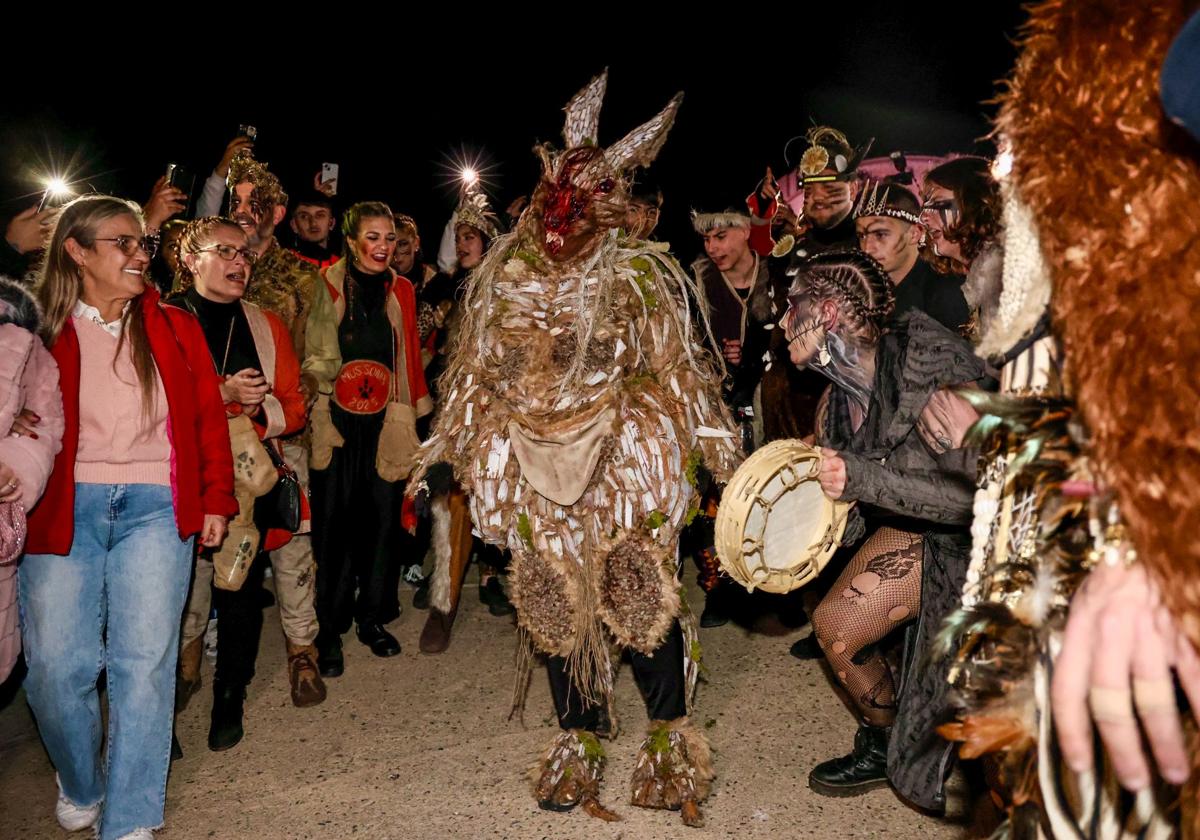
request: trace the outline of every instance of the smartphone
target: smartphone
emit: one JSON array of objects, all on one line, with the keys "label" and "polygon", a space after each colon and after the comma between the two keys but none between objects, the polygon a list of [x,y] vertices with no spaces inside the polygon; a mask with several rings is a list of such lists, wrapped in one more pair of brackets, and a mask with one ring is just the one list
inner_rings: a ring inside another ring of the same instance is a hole
[{"label": "smartphone", "polygon": [[322,163],[320,178],[321,185],[331,185],[331,195],[336,195],[337,191],[337,184],[339,169],[338,163]]},{"label": "smartphone", "polygon": [[257,137],[257,130],[256,126],[243,124],[238,126],[238,135],[246,137],[252,141],[256,141]]},{"label": "smartphone", "polygon": [[176,216],[180,218],[191,218],[193,209],[192,197],[194,192],[196,177],[194,172],[186,166],[174,163],[168,163],[165,174],[167,182],[187,195],[187,207]]}]

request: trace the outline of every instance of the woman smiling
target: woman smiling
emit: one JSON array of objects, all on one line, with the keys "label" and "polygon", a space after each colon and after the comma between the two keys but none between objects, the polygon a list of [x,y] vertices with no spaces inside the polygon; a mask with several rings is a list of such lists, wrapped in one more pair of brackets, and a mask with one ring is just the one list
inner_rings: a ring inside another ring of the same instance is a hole
[{"label": "woman smiling", "polygon": [[[323,271],[325,281],[317,290],[308,328],[307,368],[318,378],[321,395],[313,409],[311,480],[314,514],[314,551],[317,559],[316,598],[320,629],[317,641],[322,676],[339,676],[344,669],[341,635],[356,623],[358,639],[378,657],[394,656],[401,651],[398,641],[382,626],[400,614],[397,593],[401,564],[399,515],[403,490],[418,445],[415,419],[433,410],[421,365],[414,286],[389,268],[397,238],[391,209],[381,202],[363,202],[348,208],[343,219],[345,258]],[[337,357],[313,356],[315,347],[337,347]]]},{"label": "woman smiling", "polygon": [[[61,373],[66,432],[45,495],[29,519],[28,554],[19,572],[19,594],[29,670],[25,691],[59,780],[58,821],[70,831],[97,825],[100,839],[147,838],[163,820],[179,624],[190,577],[193,539],[213,548],[223,542],[227,518],[238,511],[233,495],[230,446],[215,372],[200,329],[192,315],[162,306],[144,277],[149,261],[138,206],[108,196],[87,196],[66,204],[53,229],[37,292],[45,313],[44,333]],[[103,765],[97,680],[102,669],[107,672],[108,714],[107,756]]]}]

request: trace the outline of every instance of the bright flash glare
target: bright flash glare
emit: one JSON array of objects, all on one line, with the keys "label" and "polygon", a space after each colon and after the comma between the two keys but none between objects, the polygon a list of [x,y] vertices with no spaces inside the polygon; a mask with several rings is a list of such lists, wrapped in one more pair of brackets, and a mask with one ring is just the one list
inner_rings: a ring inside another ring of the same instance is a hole
[{"label": "bright flash glare", "polygon": [[46,188],[53,196],[63,196],[71,193],[71,189],[65,180],[60,177],[51,177],[46,180]]},{"label": "bright flash glare", "polygon": [[471,185],[476,183],[479,179],[479,174],[475,169],[468,167],[462,169],[460,176],[462,181],[466,184]]}]

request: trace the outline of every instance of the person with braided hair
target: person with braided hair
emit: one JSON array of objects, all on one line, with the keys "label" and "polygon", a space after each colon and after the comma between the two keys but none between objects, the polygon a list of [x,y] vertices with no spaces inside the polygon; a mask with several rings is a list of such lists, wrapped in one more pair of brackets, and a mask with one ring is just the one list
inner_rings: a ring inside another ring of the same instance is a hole
[{"label": "person with braided hair", "polygon": [[[893,321],[894,293],[884,268],[866,253],[854,250],[827,252],[800,263],[788,297],[789,308],[783,320],[790,358],[799,367],[812,367],[832,381],[818,409],[816,443],[823,448],[819,482],[829,498],[856,503],[842,544],[857,549],[813,615],[815,634],[840,687],[845,690],[861,719],[852,754],[818,764],[808,778],[814,792],[835,796],[853,795],[891,782],[902,796],[923,808],[940,809],[949,752],[933,731],[945,702],[945,676],[923,662],[922,653],[943,616],[951,610],[965,574],[970,542],[967,527],[971,517],[974,461],[960,441],[940,441],[936,451],[914,432],[922,407],[939,388],[983,379],[985,369],[965,340],[918,309]],[[905,644],[905,677],[901,689],[875,645],[887,635],[915,619]]]}]

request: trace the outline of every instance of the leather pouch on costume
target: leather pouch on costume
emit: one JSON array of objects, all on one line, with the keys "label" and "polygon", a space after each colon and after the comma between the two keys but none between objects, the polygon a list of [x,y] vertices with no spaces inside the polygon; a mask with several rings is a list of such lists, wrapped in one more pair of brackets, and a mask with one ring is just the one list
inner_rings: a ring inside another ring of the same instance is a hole
[{"label": "leather pouch on costume", "polygon": [[387,403],[383,426],[378,441],[376,457],[376,469],[381,479],[391,482],[408,478],[415,466],[416,454],[421,444],[416,431],[416,415],[412,406],[406,403],[394,400]]},{"label": "leather pouch on costume", "polygon": [[235,486],[243,488],[254,497],[262,496],[274,486],[279,475],[270,458],[249,417],[245,415],[239,415],[228,419],[229,432],[232,448]]},{"label": "leather pouch on costume", "polygon": [[334,449],[343,446],[345,441],[332,422],[329,395],[320,395],[310,411],[310,428],[311,440],[310,469],[323,470],[329,466]]},{"label": "leather pouch on costume", "polygon": [[239,515],[229,523],[228,535],[218,550],[213,553],[214,585],[221,589],[232,591],[240,589],[248,574],[260,542],[260,532],[254,523],[255,501],[270,492],[279,480],[279,473],[247,415],[239,415],[228,419],[234,466],[234,482],[235,496],[239,504]]},{"label": "leather pouch on costume", "polygon": [[507,427],[513,449],[525,479],[538,493],[556,503],[571,506],[582,496],[598,464],[605,438],[612,430],[616,412],[611,406],[583,424],[574,423],[564,429],[533,433],[512,420]]},{"label": "leather pouch on costume", "polygon": [[260,532],[253,522],[253,498],[247,504],[240,494],[235,494],[243,508],[249,508],[249,516],[245,517],[241,514],[229,524],[228,533],[222,545],[212,556],[214,568],[213,584],[218,588],[230,591],[236,591],[240,589],[248,575],[252,563],[257,553],[260,541]]}]

